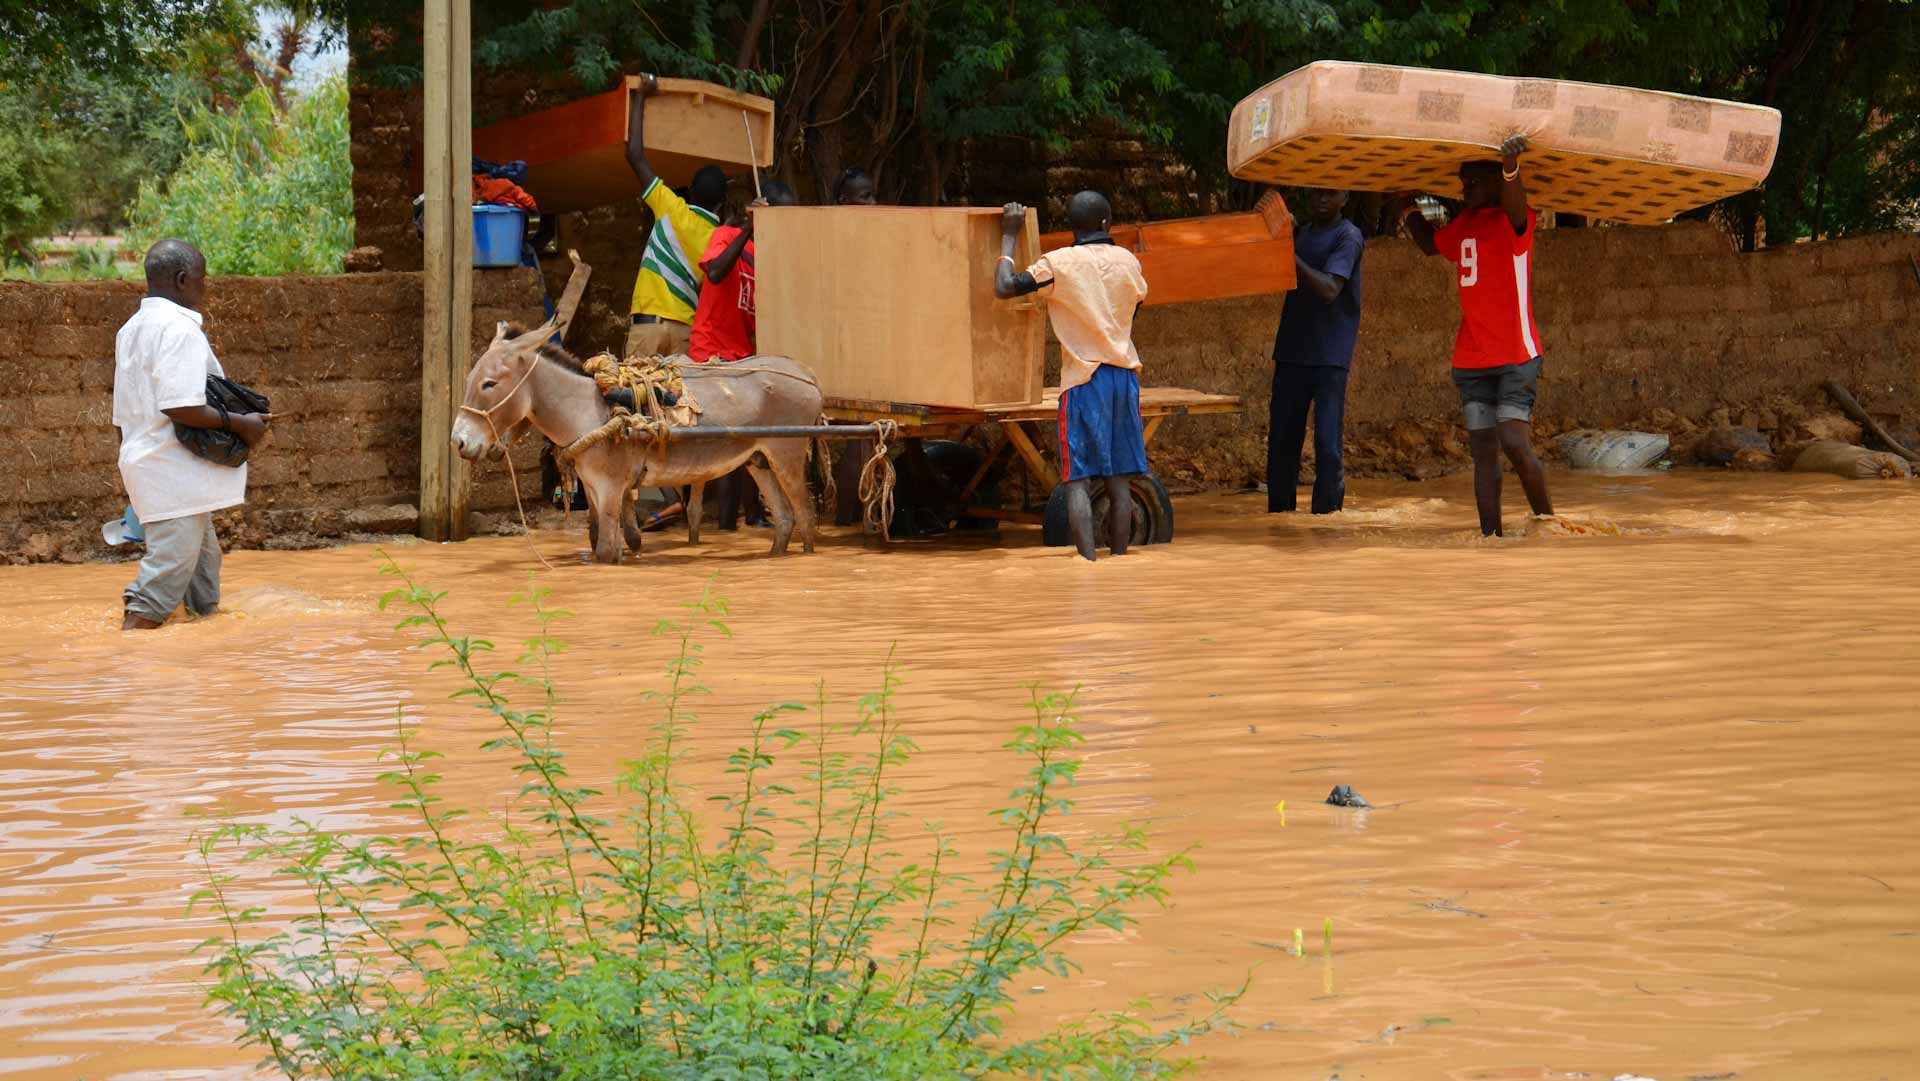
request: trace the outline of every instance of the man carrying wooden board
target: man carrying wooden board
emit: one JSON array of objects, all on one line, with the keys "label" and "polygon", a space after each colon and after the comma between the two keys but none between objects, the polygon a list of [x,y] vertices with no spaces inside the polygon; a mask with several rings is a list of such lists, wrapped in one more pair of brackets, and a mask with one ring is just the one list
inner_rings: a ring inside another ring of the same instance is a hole
[{"label": "man carrying wooden board", "polygon": [[654,217],[632,295],[631,324],[626,343],[626,356],[686,355],[690,347],[691,326],[705,279],[699,264],[715,229],[720,225],[719,213],[726,200],[728,178],[718,166],[708,165],[695,172],[684,199],[656,175],[646,159],[643,141],[644,98],[658,83],[649,74],[630,93],[626,157],[643,190],[643,199]]},{"label": "man carrying wooden board", "polygon": [[[657,77],[646,74],[629,94],[626,159],[643,188],[643,199],[653,216],[631,300],[631,319],[624,350],[626,356],[687,355],[691,349],[691,328],[706,279],[700,264],[712,236],[720,224],[719,212],[725,204],[729,179],[719,167],[709,164],[696,172],[688,188],[688,198],[683,198],[655,174],[645,156],[643,137],[645,96],[657,88]],[[684,501],[691,493],[667,493],[667,504],[648,518],[643,529],[656,530],[684,512]]]},{"label": "man carrying wooden board", "polygon": [[1452,376],[1461,397],[1475,468],[1475,496],[1482,535],[1501,536],[1502,451],[1511,462],[1536,516],[1553,515],[1544,469],[1530,447],[1530,420],[1543,359],[1529,300],[1536,217],[1528,203],[1519,157],[1528,148],[1525,136],[1515,135],[1502,144],[1503,162],[1472,161],[1461,164],[1459,172],[1466,207],[1445,226],[1436,230],[1406,197],[1401,215],[1415,243],[1427,254],[1441,255],[1457,266],[1462,317],[1452,357]]},{"label": "man carrying wooden board", "polygon": [[1103,479],[1109,498],[1109,544],[1112,555],[1125,555],[1132,530],[1131,476],[1148,472],[1137,373],[1142,364],[1130,334],[1134,317],[1148,291],[1137,257],[1115,243],[1108,231],[1112,213],[1107,198],[1095,191],[1081,191],[1069,201],[1068,214],[1074,245],[1045,253],[1025,271],[1016,271],[1013,252],[1025,224],[1025,208],[1016,202],[1005,205],[1002,251],[995,270],[995,296],[1007,299],[1046,289],[1051,325],[1063,348],[1059,423],[1070,530],[1076,549],[1087,561],[1097,559],[1089,483]]}]

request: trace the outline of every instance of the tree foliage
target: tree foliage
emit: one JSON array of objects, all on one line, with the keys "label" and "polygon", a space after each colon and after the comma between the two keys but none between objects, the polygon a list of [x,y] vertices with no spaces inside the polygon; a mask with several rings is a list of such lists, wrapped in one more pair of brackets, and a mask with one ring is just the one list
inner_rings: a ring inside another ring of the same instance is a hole
[{"label": "tree foliage", "polygon": [[63,195],[66,190],[74,144],[69,134],[46,122],[28,95],[0,90],[0,259],[32,258],[30,243],[48,232],[67,210]]},{"label": "tree foliage", "polygon": [[345,77],[336,75],[281,108],[268,88],[257,88],[228,113],[201,105],[184,120],[190,150],[179,169],[164,181],[145,182],[130,213],[129,237],[139,247],[167,235],[189,240],[205,252],[212,274],[339,273],[353,234],[351,145]]},{"label": "tree foliage", "polygon": [[[1787,115],[1776,168],[1766,191],[1722,209],[1749,234],[1761,218],[1775,240],[1806,233],[1818,221],[1826,232],[1888,227],[1915,214],[1920,176],[1915,55],[1920,55],[1920,4],[1901,0],[1202,0],[1171,7],[1158,0],[793,0],[475,0],[476,59],[482,66],[569,73],[583,90],[603,89],[624,71],[651,70],[704,78],[779,96],[781,167],[824,185],[847,164],[867,168],[890,197],[938,202],[954,188],[955,166],[969,141],[1013,136],[1055,152],[1092,133],[1126,132],[1175,151],[1207,191],[1226,191],[1221,135],[1231,105],[1261,84],[1313,59],[1347,59],[1624,84],[1769,104]],[[396,0],[328,1],[361,23],[399,29],[362,58],[365,70],[403,79],[417,74],[417,5]]]},{"label": "tree foliage", "polygon": [[144,66],[146,50],[179,42],[198,33],[223,26],[234,10],[230,0],[0,0],[0,71],[17,75],[41,69],[75,67],[95,73]]},{"label": "tree foliage", "polygon": [[[208,112],[232,112],[255,89],[264,89],[277,108],[286,109],[296,60],[327,35],[308,0],[220,0],[204,3],[133,0],[37,6],[32,14],[15,11],[0,0],[0,46],[17,64],[0,75],[0,243],[31,266],[34,242],[56,231],[113,233],[126,225],[128,210],[144,185],[162,187],[188,154],[190,124],[209,129]],[[68,24],[86,12],[110,14],[115,25],[94,31]],[[272,40],[261,41],[259,16],[268,10],[280,14]]]}]

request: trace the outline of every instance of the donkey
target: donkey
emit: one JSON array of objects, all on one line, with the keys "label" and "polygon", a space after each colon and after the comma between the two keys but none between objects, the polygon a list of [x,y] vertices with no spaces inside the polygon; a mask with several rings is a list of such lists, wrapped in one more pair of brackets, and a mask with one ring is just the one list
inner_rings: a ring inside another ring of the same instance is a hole
[{"label": "donkey", "polygon": [[[676,487],[716,480],[745,464],[756,480],[774,521],[772,554],[783,555],[797,526],[806,553],[815,550],[815,513],[804,474],[809,440],[803,437],[773,438],[739,437],[649,443],[609,438],[582,452],[573,462],[590,504],[590,537],[596,562],[618,564],[622,540],[637,555],[642,539],[627,496],[634,487]],[[501,322],[491,343],[470,370],[460,413],[452,428],[452,444],[462,458],[476,462],[528,426],[563,448],[603,425],[613,412],[577,359],[550,340],[551,325],[526,332]],[[735,363],[678,362],[686,392],[700,408],[699,427],[814,425],[821,423],[824,398],[811,372],[790,358],[758,355]]]}]

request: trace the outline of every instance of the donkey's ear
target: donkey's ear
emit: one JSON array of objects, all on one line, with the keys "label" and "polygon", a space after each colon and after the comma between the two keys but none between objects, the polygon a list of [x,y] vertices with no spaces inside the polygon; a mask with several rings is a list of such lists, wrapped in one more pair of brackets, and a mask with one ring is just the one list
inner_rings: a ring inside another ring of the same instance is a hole
[{"label": "donkey's ear", "polygon": [[554,332],[554,323],[550,318],[548,321],[511,339],[512,347],[517,350],[522,350],[536,348],[545,342]]},{"label": "donkey's ear", "polygon": [[507,337],[509,323],[503,320],[496,323],[496,333],[491,343],[497,345]]}]

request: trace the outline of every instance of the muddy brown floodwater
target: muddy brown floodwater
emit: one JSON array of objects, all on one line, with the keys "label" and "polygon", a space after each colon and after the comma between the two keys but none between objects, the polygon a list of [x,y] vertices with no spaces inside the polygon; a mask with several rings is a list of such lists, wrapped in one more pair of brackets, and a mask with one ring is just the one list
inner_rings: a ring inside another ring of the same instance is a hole
[{"label": "muddy brown floodwater", "polygon": [[[1090,827],[1149,821],[1159,847],[1198,845],[1198,870],[1131,934],[1078,943],[1084,973],[1024,990],[1028,1023],[1150,997],[1154,1016],[1179,1013],[1191,992],[1254,981],[1235,1013],[1246,1033],[1201,1043],[1207,1079],[1656,1078],[1902,1078],[1920,1075],[1920,785],[1919,487],[1792,476],[1556,477],[1568,524],[1498,544],[1475,539],[1464,477],[1426,486],[1357,484],[1345,516],[1267,517],[1257,496],[1182,501],[1177,543],[1088,567],[1016,530],[998,547],[961,541],[869,552],[853,537],[827,538],[818,555],[765,559],[765,534],[724,535],[701,549],[653,536],[642,562],[610,569],[578,563],[579,538],[543,532],[534,541],[560,569],[541,578],[577,616],[563,626],[564,738],[577,764],[612,763],[637,745],[653,715],[639,699],[668,654],[649,626],[713,575],[733,606],[733,639],[711,643],[696,756],[710,764],[735,746],[754,707],[807,696],[820,675],[847,700],[871,688],[890,644],[908,672],[903,715],[919,743],[903,810],[979,830],[1018,768],[998,749],[1020,718],[1026,682],[1082,687],[1085,758],[1078,813]],[[126,566],[0,568],[0,1076],[56,1079],[245,1078],[258,1058],[204,1011],[192,947],[207,927],[183,919],[197,811],[368,829],[394,826],[374,753],[390,741],[396,704],[428,710],[429,741],[450,751],[448,796],[496,804],[513,782],[475,747],[488,733],[372,605],[383,587],[373,549],[230,555],[225,615],[133,638],[115,630]],[[455,625],[511,642],[531,630],[526,610],[504,604],[534,565],[524,537],[396,549],[447,601]],[[1380,806],[1360,812],[1318,802],[1346,782]]]}]

